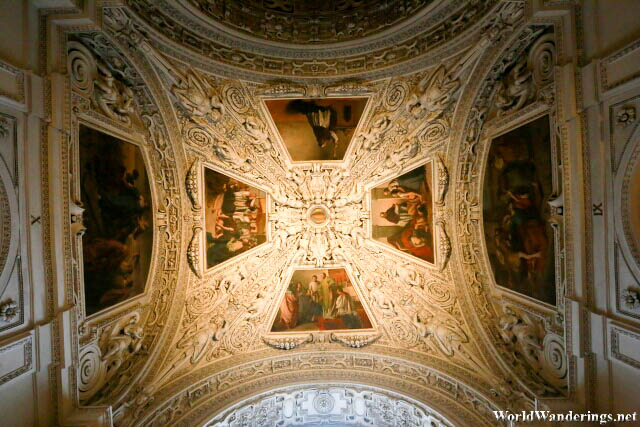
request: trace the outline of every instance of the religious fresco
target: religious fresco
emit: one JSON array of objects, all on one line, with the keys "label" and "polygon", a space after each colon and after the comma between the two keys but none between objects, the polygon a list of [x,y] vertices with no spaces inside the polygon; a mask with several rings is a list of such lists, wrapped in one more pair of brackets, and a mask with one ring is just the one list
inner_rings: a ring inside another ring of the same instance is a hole
[{"label": "religious fresco", "polygon": [[272,325],[271,332],[294,331],[310,331],[356,329],[371,329],[372,325],[358,296],[344,269],[312,269],[295,271],[290,281],[288,288],[281,301],[278,312]]},{"label": "religious fresco", "polygon": [[246,251],[266,241],[265,225],[266,221],[266,196],[264,192],[206,167],[204,171],[205,189],[205,204],[206,254],[207,269],[212,267]]},{"label": "religious fresco", "polygon": [[86,314],[90,315],[144,292],[151,259],[153,235],[150,186],[143,157],[137,146],[81,124],[79,132],[79,149],[81,200],[84,208],[83,220],[86,230],[82,238],[85,306]]},{"label": "religious fresco", "polygon": [[[626,192],[626,206],[622,207],[624,215],[628,217],[628,225],[625,227],[628,234],[631,235],[627,238],[632,240],[630,243],[633,248],[637,251],[640,246],[640,161],[633,166],[634,168],[629,178],[628,185],[628,189]],[[623,188],[623,195],[625,191]]]},{"label": "religious fresco", "polygon": [[548,116],[544,116],[494,139],[489,152],[483,190],[483,213],[484,231],[490,263],[497,284],[554,306],[556,300],[554,254],[554,233],[549,223],[550,209],[548,203],[553,188],[551,155],[550,128]]},{"label": "religious fresco", "polygon": [[288,99],[266,100],[265,103],[270,114],[293,161],[324,160],[342,160],[366,106],[367,98],[323,98],[321,99]]},{"label": "religious fresco", "polygon": [[433,201],[432,180],[432,163],[430,162],[372,189],[371,198],[372,237],[376,240],[427,262],[434,263]]}]

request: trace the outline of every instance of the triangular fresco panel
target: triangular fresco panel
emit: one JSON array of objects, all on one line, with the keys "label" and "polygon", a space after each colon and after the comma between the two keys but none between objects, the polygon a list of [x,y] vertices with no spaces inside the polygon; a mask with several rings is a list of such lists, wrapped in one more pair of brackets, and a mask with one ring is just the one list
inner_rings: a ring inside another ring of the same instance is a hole
[{"label": "triangular fresco panel", "polygon": [[328,160],[342,160],[353,137],[367,104],[368,98],[358,97],[349,98],[293,99],[266,100],[265,104],[282,139],[293,161]]},{"label": "triangular fresco panel", "polygon": [[271,332],[285,332],[339,330],[372,329],[372,325],[366,310],[356,290],[345,269],[306,269],[296,270],[292,276],[287,289],[281,300],[278,311],[271,327]]}]

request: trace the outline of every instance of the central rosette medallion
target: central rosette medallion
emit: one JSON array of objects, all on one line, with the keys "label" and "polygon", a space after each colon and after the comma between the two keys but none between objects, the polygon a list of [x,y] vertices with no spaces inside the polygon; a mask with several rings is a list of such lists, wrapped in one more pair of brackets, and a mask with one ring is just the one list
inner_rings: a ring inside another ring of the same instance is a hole
[{"label": "central rosette medallion", "polygon": [[308,208],[307,213],[307,218],[311,226],[317,228],[323,228],[329,223],[330,219],[330,212],[328,208],[324,205],[320,204],[314,204]]},{"label": "central rosette medallion", "polygon": [[301,265],[309,264],[319,266],[344,263],[344,251],[352,247],[359,248],[365,236],[365,221],[368,216],[363,205],[364,192],[354,184],[350,184],[348,175],[340,167],[324,168],[317,163],[307,167],[298,167],[290,171],[289,178],[293,188],[279,189],[271,193],[273,203],[270,218],[273,239],[277,247],[290,246],[295,252],[294,261]]}]

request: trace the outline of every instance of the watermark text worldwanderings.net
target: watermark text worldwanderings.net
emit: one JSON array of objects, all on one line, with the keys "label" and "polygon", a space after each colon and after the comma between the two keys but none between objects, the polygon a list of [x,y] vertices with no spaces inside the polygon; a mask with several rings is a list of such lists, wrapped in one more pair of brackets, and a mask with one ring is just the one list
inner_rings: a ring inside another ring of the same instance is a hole
[{"label": "watermark text worldwanderings.net", "polygon": [[571,411],[564,413],[553,413],[549,411],[534,410],[515,413],[508,411],[493,411],[495,418],[500,421],[523,422],[532,422],[536,421],[551,422],[598,422],[603,425],[610,422],[629,422],[638,420],[636,412],[625,414],[593,413],[589,411],[586,413],[575,413]]}]

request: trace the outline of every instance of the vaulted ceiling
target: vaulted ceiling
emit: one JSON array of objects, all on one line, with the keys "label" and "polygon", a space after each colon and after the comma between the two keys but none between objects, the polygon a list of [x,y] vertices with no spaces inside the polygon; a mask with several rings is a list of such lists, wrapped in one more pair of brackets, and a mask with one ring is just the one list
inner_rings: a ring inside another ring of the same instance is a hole
[{"label": "vaulted ceiling", "polygon": [[[415,0],[271,1],[130,0],[102,8],[103,28],[72,28],[64,39],[70,91],[68,118],[72,131],[69,207],[87,215],[90,210],[77,153],[83,143],[80,124],[135,144],[141,152],[149,188],[151,254],[139,293],[94,311],[83,302],[92,285],[81,277],[74,283],[80,298],[78,391],[84,405],[113,404],[119,425],[199,424],[218,416],[220,422],[246,398],[254,405],[293,405],[289,415],[311,404],[318,412],[349,398],[360,418],[378,403],[409,399],[412,412],[446,425],[496,425],[492,410],[540,407],[569,399],[571,377],[565,345],[568,329],[563,291],[574,284],[564,265],[571,259],[571,189],[562,98],[572,88],[571,76],[558,72],[556,65],[567,58],[563,15],[531,15],[523,2]],[[342,272],[355,302],[371,324],[348,327],[277,328],[292,277],[299,271]],[[250,224],[241,250],[229,245],[213,246],[229,223],[212,213],[208,176],[226,182],[224,189],[264,195],[256,218],[234,220]],[[294,99],[311,109],[287,123]],[[418,169],[422,184],[412,188],[408,177]],[[81,262],[82,239],[69,242]],[[306,127],[330,131],[326,142]],[[279,390],[283,399],[269,402],[268,390]],[[345,123],[329,124],[332,113]],[[335,153],[341,143],[344,157]]]}]

